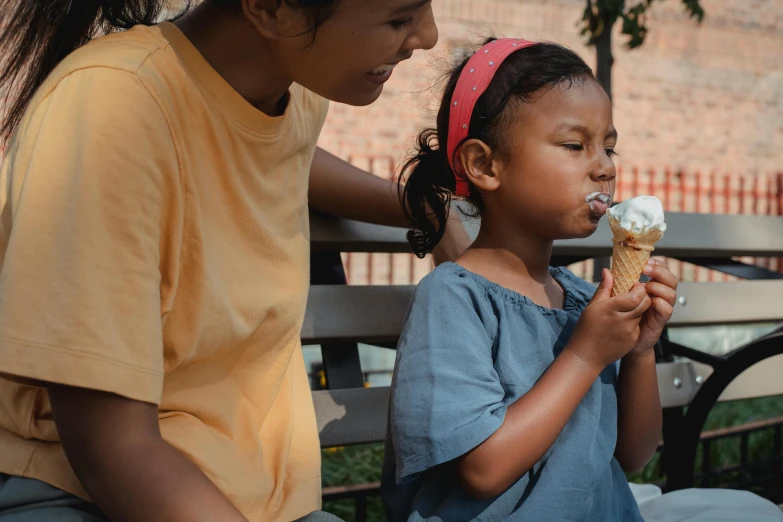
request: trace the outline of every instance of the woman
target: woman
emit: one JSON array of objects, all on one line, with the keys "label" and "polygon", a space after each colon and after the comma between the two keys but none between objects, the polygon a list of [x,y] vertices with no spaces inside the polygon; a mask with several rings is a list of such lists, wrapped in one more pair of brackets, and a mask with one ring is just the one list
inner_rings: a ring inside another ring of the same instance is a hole
[{"label": "woman", "polygon": [[[320,465],[317,429],[298,337],[309,283],[307,205],[344,217],[400,226],[408,224],[391,184],[348,165],[315,146],[331,100],[361,106],[377,100],[395,65],[437,42],[437,31],[428,0],[207,0],[176,22],[153,25],[165,2],[153,0],[56,1],[53,5],[22,0],[3,4],[0,43],[4,60],[0,84],[11,89],[2,135],[10,138],[2,171],[0,261],[0,436],[0,510],[35,519],[74,520],[294,520],[320,507]],[[468,243],[463,229],[451,226],[451,241],[437,254],[453,259]],[[88,42],[92,35],[115,28],[130,29]]]}]

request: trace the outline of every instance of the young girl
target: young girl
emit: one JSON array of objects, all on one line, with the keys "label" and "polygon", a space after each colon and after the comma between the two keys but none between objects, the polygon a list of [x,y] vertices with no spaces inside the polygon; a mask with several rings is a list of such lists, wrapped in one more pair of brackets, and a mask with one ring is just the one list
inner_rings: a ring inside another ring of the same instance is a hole
[{"label": "young girl", "polygon": [[643,271],[652,278],[646,285],[638,284],[627,294],[611,298],[612,276],[605,269],[598,289],[563,268],[550,268],[553,240],[586,237],[595,231],[614,194],[616,172],[612,158],[617,140],[610,101],[584,61],[571,51],[555,44],[508,39],[489,42],[451,74],[435,128],[421,133],[418,153],[408,164],[404,200],[417,227],[410,240],[420,253],[438,243],[452,196],[465,197],[482,217],[479,235],[471,248],[454,263],[444,263],[419,284],[399,345],[392,392],[390,437],[382,489],[390,520],[641,521],[641,516],[622,472],[640,469],[653,456],[662,427],[653,346],[672,313],[677,281],[661,262],[650,262]]},{"label": "young girl", "polygon": [[[184,521],[294,520],[318,510],[320,503],[320,457],[318,435],[299,339],[309,281],[308,206],[350,218],[401,226],[408,224],[390,183],[348,166],[315,146],[331,100],[361,106],[375,101],[398,63],[436,44],[437,34],[429,0],[206,0],[176,23],[156,24],[165,0],[10,0],[0,10],[0,91],[8,96],[1,136],[8,139],[0,189],[0,516],[3,520]],[[441,259],[453,256],[467,240],[463,230],[450,226],[451,244],[437,253]],[[130,29],[88,42],[91,37],[115,28]]]}]

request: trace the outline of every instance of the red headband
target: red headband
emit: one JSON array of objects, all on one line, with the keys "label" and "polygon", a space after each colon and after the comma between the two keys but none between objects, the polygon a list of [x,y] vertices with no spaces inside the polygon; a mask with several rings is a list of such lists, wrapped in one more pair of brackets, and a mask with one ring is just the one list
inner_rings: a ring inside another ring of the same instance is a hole
[{"label": "red headband", "polygon": [[478,50],[470,59],[463,70],[457,83],[451,103],[447,149],[449,164],[456,176],[456,195],[462,197],[469,196],[469,186],[461,171],[461,163],[455,160],[457,146],[469,135],[470,120],[476,104],[481,95],[486,91],[499,67],[508,56],[517,51],[537,43],[521,39],[507,38],[493,41]]}]

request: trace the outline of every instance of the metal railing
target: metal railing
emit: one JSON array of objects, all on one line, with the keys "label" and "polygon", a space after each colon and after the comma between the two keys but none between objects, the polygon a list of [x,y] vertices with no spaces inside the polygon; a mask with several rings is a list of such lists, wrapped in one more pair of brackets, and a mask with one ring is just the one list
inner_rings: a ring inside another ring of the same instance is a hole
[{"label": "metal railing", "polygon": [[[638,167],[619,167],[616,198],[620,200],[644,194],[655,194],[661,199],[665,210],[692,213],[766,215],[778,216],[783,215],[783,173],[752,175],[740,175],[716,172],[710,173],[678,171],[669,168],[657,169],[646,169]],[[372,253],[351,253],[342,255],[348,284],[359,285],[386,284],[415,284],[433,268],[429,259],[421,260],[410,254]],[[683,281],[729,281],[738,279],[731,275],[681,261],[672,259],[669,267]],[[352,163],[377,175],[391,179],[394,175],[395,163],[391,157],[349,157]],[[763,267],[778,272],[783,271],[783,258],[740,258],[742,262]],[[593,259],[569,267],[579,276],[591,281],[593,274]]]}]

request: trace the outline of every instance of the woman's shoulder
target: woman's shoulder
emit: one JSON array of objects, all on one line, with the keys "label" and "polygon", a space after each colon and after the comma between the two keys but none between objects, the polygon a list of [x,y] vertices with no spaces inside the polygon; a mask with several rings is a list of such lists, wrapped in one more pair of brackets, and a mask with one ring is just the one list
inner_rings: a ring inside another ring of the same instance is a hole
[{"label": "woman's shoulder", "polygon": [[96,38],[67,56],[58,66],[53,75],[61,77],[87,69],[96,68],[103,68],[135,74],[146,64],[151,56],[169,46],[169,42],[164,38],[160,30],[155,27],[137,26],[130,30],[107,35]]},{"label": "woman's shoulder", "polygon": [[46,79],[30,102],[28,112],[33,111],[56,92],[70,104],[93,100],[98,91],[103,98],[119,99],[130,95],[135,95],[140,111],[147,108],[142,105],[148,96],[148,90],[140,80],[140,71],[145,68],[151,56],[168,45],[166,41],[154,27],[139,26],[130,30],[118,33],[114,33],[94,39],[65,57]]},{"label": "woman's shoulder", "polygon": [[328,112],[330,104],[329,100],[317,94],[298,84],[294,83],[290,89],[293,102],[299,106],[303,114],[310,115],[322,124],[325,122]]}]

